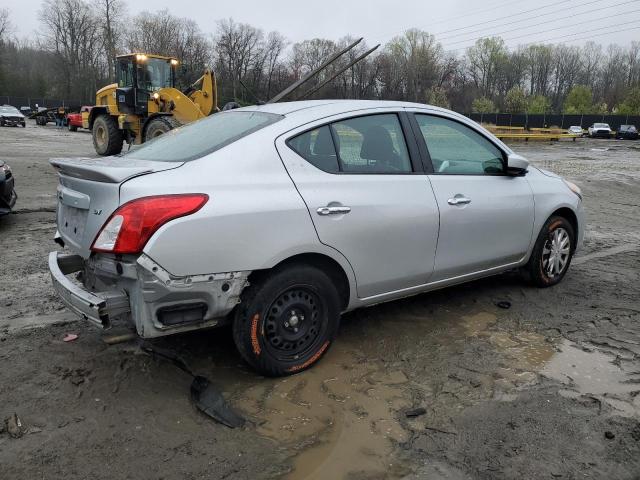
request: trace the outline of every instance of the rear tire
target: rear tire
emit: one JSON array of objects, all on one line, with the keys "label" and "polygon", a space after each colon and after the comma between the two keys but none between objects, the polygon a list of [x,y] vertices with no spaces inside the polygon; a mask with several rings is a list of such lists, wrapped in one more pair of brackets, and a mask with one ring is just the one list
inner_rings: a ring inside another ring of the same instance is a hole
[{"label": "rear tire", "polygon": [[322,271],[315,267],[304,265],[293,265],[269,272],[268,276],[247,287],[243,293],[233,321],[233,335],[235,343],[243,359],[258,372],[266,376],[284,376],[297,373],[311,367],[326,353],[338,330],[340,319],[340,306],[339,295],[330,278]]},{"label": "rear tire", "polygon": [[77,130],[77,126],[75,126],[70,123],[68,125],[68,130],[71,132],[76,132]]},{"label": "rear tire", "polygon": [[100,114],[94,121],[92,129],[92,134],[94,146],[97,153],[104,156],[114,155],[120,153],[123,147],[123,133],[118,127],[116,120],[108,114]]},{"label": "rear tire", "polygon": [[575,249],[575,230],[569,221],[563,217],[557,216],[551,216],[540,231],[531,256],[525,268],[531,282],[538,287],[548,287],[558,284],[564,277],[570,265]]},{"label": "rear tire", "polygon": [[145,128],[144,141],[148,141],[169,131],[175,128],[178,128],[181,124],[174,117],[168,116],[157,116],[149,121]]}]

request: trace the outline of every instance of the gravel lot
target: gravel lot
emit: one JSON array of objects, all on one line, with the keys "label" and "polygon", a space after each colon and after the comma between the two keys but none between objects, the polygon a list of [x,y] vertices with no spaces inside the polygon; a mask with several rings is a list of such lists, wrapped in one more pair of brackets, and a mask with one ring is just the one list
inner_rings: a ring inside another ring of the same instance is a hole
[{"label": "gravel lot", "polygon": [[[15,214],[0,219],[0,362],[0,421],[17,413],[27,433],[16,439],[0,428],[0,473],[1,479],[197,479],[247,478],[338,479],[426,478],[431,479],[592,478],[638,479],[640,466],[640,142],[579,139],[575,142],[517,144],[515,149],[536,164],[568,177],[584,190],[588,222],[585,246],[561,285],[543,291],[528,286],[512,273],[359,311],[344,317],[339,339],[322,362],[309,371],[286,379],[259,378],[241,362],[227,329],[163,339],[157,343],[180,352],[195,371],[215,381],[230,403],[250,420],[243,429],[229,429],[198,413],[188,397],[190,378],[174,366],[143,354],[134,342],[108,346],[99,331],[77,320],[62,307],[49,284],[45,255],[54,248],[56,175],[46,160],[59,156],[94,156],[90,134],[29,125],[26,129],[0,128],[0,156],[14,169],[19,197]],[[427,413],[409,418],[406,410],[422,407]],[[79,334],[77,341],[66,343],[61,340],[68,332]],[[510,309],[497,308],[498,301],[511,301]]]}]

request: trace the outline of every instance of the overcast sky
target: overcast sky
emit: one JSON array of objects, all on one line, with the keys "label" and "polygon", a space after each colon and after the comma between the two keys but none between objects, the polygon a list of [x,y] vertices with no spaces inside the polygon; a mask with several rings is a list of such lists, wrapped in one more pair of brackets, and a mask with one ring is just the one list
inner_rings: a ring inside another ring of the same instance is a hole
[{"label": "overcast sky", "polygon": [[[447,1],[391,0],[233,0],[218,1],[196,0],[137,0],[128,3],[129,15],[134,15],[143,10],[152,11],[167,8],[172,14],[195,19],[204,32],[213,32],[217,20],[231,17],[238,22],[248,23],[265,31],[277,30],[293,42],[318,37],[336,39],[346,35],[364,36],[368,44],[383,43],[406,29],[414,27],[430,31],[449,50],[462,51],[480,37],[500,33],[510,47],[531,42],[548,41],[554,43],[563,42],[579,46],[590,38],[602,44],[615,43],[627,45],[633,40],[640,41],[640,0],[541,0],[534,2],[491,0],[485,2],[452,0]],[[9,8],[18,37],[32,37],[38,28],[38,12],[42,0],[0,0],[0,6]]]}]

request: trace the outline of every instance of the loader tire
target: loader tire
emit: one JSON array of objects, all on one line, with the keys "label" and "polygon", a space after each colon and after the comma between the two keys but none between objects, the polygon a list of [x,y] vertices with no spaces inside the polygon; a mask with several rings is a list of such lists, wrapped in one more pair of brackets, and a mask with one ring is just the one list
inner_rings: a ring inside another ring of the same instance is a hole
[{"label": "loader tire", "polygon": [[123,133],[118,127],[116,120],[108,114],[101,114],[94,121],[92,129],[93,144],[97,153],[104,156],[115,155],[121,152],[123,147]]},{"label": "loader tire", "polygon": [[145,128],[144,141],[146,142],[171,130],[177,128],[181,125],[174,117],[168,116],[157,116],[149,121]]}]

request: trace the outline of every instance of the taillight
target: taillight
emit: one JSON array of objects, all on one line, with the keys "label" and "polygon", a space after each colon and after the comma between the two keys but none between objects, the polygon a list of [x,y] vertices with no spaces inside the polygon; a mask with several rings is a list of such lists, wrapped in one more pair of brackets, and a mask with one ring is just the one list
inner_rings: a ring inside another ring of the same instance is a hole
[{"label": "taillight", "polygon": [[105,252],[121,254],[133,254],[141,252],[150,237],[163,225],[169,221],[195,213],[206,203],[209,197],[205,194],[177,194],[145,197],[130,201],[121,206],[111,215],[98,234],[92,245],[91,250],[95,252]]}]

